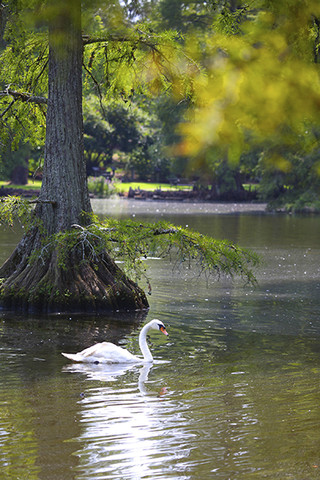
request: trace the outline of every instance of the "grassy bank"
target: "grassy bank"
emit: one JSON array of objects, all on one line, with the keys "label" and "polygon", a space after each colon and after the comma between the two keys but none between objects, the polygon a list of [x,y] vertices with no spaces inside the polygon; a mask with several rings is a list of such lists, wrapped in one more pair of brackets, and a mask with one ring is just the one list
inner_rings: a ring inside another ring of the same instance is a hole
[{"label": "grassy bank", "polygon": [[[118,192],[123,194],[128,192],[131,187],[134,190],[141,189],[139,190],[153,191],[159,189],[166,191],[188,190],[192,190],[192,185],[181,185],[175,186],[170,184],[164,183],[137,182],[136,182],[117,182],[112,184],[117,194]],[[12,184],[7,181],[0,181],[0,187],[23,190],[31,191],[33,190],[38,191],[41,187],[41,180],[34,181],[30,179],[27,185],[18,185]]]},{"label": "grassy bank", "polygon": [[11,184],[10,182],[6,181],[0,181],[0,188],[6,188],[24,190],[34,190],[36,191],[40,189],[41,187],[41,181],[39,180],[34,181],[30,180],[29,180],[27,185],[19,185]]},{"label": "grassy bank", "polygon": [[[116,193],[121,193],[123,194],[128,192],[131,187],[134,191],[138,189],[148,191],[154,191],[160,189],[164,191],[175,191],[179,190],[186,191],[191,191],[193,187],[192,185],[173,185],[168,183],[134,182],[117,182],[110,184]],[[41,180],[29,180],[28,185],[16,185],[11,183],[7,181],[0,181],[0,187],[32,191],[33,190],[39,190],[41,187]],[[246,185],[245,183],[244,188],[247,190],[254,190],[258,189],[258,185]],[[98,181],[101,177],[97,178],[89,177],[89,183],[90,185],[90,179]]]},{"label": "grassy bank", "polygon": [[192,190],[192,185],[178,185],[176,186],[171,184],[163,183],[138,182],[123,182],[121,183],[116,183],[115,186],[118,192],[123,193],[128,192],[131,187],[134,191],[138,189],[148,191],[154,191],[159,189],[163,190],[168,191],[187,190],[186,191]]}]

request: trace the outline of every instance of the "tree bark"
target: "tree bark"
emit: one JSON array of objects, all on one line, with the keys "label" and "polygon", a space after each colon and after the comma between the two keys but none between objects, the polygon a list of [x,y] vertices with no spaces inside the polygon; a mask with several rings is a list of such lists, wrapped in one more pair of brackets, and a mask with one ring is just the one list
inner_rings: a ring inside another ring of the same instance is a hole
[{"label": "tree bark", "polygon": [[83,144],[82,93],[82,49],[80,0],[59,1],[58,14],[50,26],[49,35],[50,54],[49,59],[49,81],[48,104],[46,128],[45,158],[42,189],[39,198],[54,201],[57,207],[42,204],[40,216],[49,235],[69,228],[74,223],[79,223],[81,212],[91,212],[89,197],[86,181],[86,173]]},{"label": "tree bark", "polygon": [[81,34],[81,0],[55,0],[51,5],[52,16],[49,29],[49,84],[44,167],[42,187],[34,214],[36,220],[33,226],[23,238],[11,256],[0,270],[2,281],[0,296],[1,304],[11,309],[35,310],[40,311],[72,311],[131,310],[147,308],[148,303],[144,292],[121,271],[105,251],[93,260],[81,247],[71,249],[62,266],[59,261],[59,251],[52,239],[54,235],[70,230],[73,224],[85,225],[91,212],[87,183],[83,144],[82,91],[82,52],[83,48]]}]

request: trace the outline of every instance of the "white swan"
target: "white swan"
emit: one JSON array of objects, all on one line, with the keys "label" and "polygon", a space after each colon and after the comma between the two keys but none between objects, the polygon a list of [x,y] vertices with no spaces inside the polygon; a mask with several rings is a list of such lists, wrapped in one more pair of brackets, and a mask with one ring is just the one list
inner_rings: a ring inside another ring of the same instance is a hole
[{"label": "white swan", "polygon": [[149,363],[153,362],[153,358],[148,346],[146,338],[147,334],[150,329],[154,329],[160,331],[166,335],[168,334],[163,323],[160,320],[154,319],[148,323],[142,329],[139,336],[139,344],[143,357],[144,358],[137,357],[126,350],[112,343],[106,342],[98,343],[75,354],[62,353],[62,355],[71,360],[76,362],[97,363],[143,363]]}]

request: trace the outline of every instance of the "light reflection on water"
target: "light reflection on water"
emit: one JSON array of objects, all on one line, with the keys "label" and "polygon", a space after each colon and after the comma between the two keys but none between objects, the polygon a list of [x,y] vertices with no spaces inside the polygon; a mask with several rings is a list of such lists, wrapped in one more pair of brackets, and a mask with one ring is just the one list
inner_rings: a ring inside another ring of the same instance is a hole
[{"label": "light reflection on water", "polygon": [[[87,366],[70,364],[60,355],[61,351],[76,351],[103,340],[114,341],[138,355],[137,339],[140,326],[146,319],[146,315],[97,317],[61,316],[38,318],[2,314],[0,322],[0,467],[3,478],[41,480],[174,479],[178,480],[235,479],[302,480],[320,478],[320,411],[319,396],[320,364],[320,322],[319,217],[301,217],[246,215],[179,214],[180,203],[169,218],[220,238],[229,238],[262,254],[264,262],[257,272],[258,286],[254,288],[224,279],[220,282],[200,280],[189,271],[173,272],[167,261],[149,260],[153,288],[148,319],[161,318],[167,326],[169,338],[152,334],[151,347],[156,362],[150,369],[139,366]],[[155,212],[144,212],[140,206],[137,215],[150,220]],[[14,240],[6,233],[3,244],[12,245]]]},{"label": "light reflection on water", "polygon": [[[188,441],[189,437],[185,431],[185,421],[177,405],[173,405],[170,400],[165,402],[166,388],[154,381],[148,382],[149,369],[158,367],[145,366],[132,369],[125,381],[115,387],[111,385],[104,385],[90,388],[82,402],[81,423],[84,428],[81,437],[77,440],[86,447],[81,449],[76,453],[80,459],[80,464],[77,470],[81,472],[78,478],[92,478],[98,473],[108,478],[163,478],[164,474],[177,475],[182,466],[179,467],[179,460],[187,458],[191,447],[183,442],[184,436]],[[100,373],[105,379],[105,371]],[[92,379],[92,372],[87,372]],[[105,366],[103,370],[109,369]]]}]

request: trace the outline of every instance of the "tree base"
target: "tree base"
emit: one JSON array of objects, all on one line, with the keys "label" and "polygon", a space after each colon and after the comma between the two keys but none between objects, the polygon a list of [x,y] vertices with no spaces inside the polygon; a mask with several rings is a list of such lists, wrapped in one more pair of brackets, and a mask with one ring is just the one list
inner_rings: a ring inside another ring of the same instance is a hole
[{"label": "tree base", "polygon": [[51,253],[50,257],[45,260],[39,259],[29,262],[28,244],[33,239],[23,239],[6,263],[0,268],[0,275],[2,282],[0,292],[0,306],[5,309],[16,311],[43,313],[66,312],[83,312],[90,313],[99,312],[143,310],[149,307],[145,293],[137,284],[128,278],[107,253],[94,263],[79,257],[75,252],[70,255],[66,265],[60,266],[55,252]]}]

